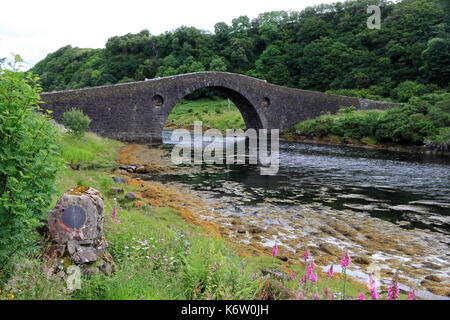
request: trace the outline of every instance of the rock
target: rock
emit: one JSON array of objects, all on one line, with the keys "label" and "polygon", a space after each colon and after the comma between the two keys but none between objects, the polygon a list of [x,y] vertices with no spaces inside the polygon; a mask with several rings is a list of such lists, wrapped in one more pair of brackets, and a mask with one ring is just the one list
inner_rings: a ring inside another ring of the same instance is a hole
[{"label": "rock", "polygon": [[424,268],[430,268],[434,270],[438,270],[443,268],[442,267],[433,263],[426,261],[421,263]]},{"label": "rock", "polygon": [[370,258],[366,256],[362,255],[364,256],[359,256],[353,257],[353,262],[358,263],[356,264],[369,265],[371,263]]},{"label": "rock", "polygon": [[439,283],[443,281],[444,280],[439,277],[435,275],[429,275],[425,277],[425,279],[430,281],[437,282]]},{"label": "rock", "polygon": [[78,264],[83,264],[92,262],[96,261],[99,257],[97,256],[96,251],[94,248],[87,246],[76,246],[76,252],[70,257]]},{"label": "rock", "polygon": [[128,179],[116,177],[114,177],[112,178],[115,183],[121,184],[125,184],[127,180]]},{"label": "rock", "polygon": [[103,263],[99,266],[99,269],[104,273],[108,275],[109,275],[113,272],[113,268],[109,263],[105,262]]},{"label": "rock", "polygon": [[288,260],[289,259],[285,256],[278,256],[277,258],[282,261],[287,262]]},{"label": "rock", "polygon": [[236,231],[240,234],[242,234],[246,233],[246,231],[242,229],[240,229]]},{"label": "rock", "polygon": [[95,267],[87,267],[82,269],[82,273],[84,277],[89,278],[94,275],[99,273],[99,269]]},{"label": "rock", "polygon": [[123,169],[124,170],[128,169],[128,165],[123,164],[119,164],[119,169]]},{"label": "rock", "polygon": [[112,187],[112,192],[118,194],[122,194],[124,193],[124,189],[122,188],[114,187],[113,189]]},{"label": "rock", "polygon": [[274,277],[280,280],[285,280],[287,281],[291,279],[291,276],[282,271],[275,269],[261,269],[262,275],[265,276],[269,275]]},{"label": "rock", "polygon": [[71,240],[84,240],[101,238],[103,230],[103,213],[104,203],[103,198],[99,191],[88,187],[78,187],[70,190],[66,191],[58,201],[54,209],[49,212],[49,216],[47,224],[51,236],[58,244],[65,244]]},{"label": "rock", "polygon": [[130,192],[129,194],[128,192],[125,196],[126,199],[133,200],[138,198],[136,194],[137,193]]},{"label": "rock", "polygon": [[250,233],[255,234],[260,233],[264,231],[262,228],[255,226],[250,226],[249,229],[248,229]]},{"label": "rock", "polygon": [[136,173],[143,174],[147,173],[147,171],[145,167],[144,166],[140,166],[136,169]]},{"label": "rock", "polygon": [[118,174],[124,175],[128,175],[130,173],[127,171],[122,169],[118,171]]},{"label": "rock", "polygon": [[[111,256],[107,253],[108,243],[102,236],[103,228],[103,213],[104,205],[102,196],[97,190],[87,187],[78,187],[69,190],[64,193],[58,201],[54,209],[49,214],[47,224],[50,235],[53,240],[59,244],[57,246],[67,248],[58,251],[60,257],[66,256],[82,268],[83,274],[89,275],[101,270],[109,273],[114,271],[114,263]],[[102,269],[99,267],[105,264],[110,264]],[[98,267],[94,267],[98,260]]]},{"label": "rock", "polygon": [[319,246],[319,250],[333,256],[341,256],[341,250],[337,247],[333,245],[326,243],[321,243]]}]

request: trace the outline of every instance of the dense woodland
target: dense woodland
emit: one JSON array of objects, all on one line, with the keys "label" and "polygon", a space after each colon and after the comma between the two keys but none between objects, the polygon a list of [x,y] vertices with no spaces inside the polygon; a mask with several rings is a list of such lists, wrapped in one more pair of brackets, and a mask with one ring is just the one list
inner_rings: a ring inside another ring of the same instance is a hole
[{"label": "dense woodland", "polygon": [[[135,34],[112,37],[108,40],[104,49],[84,49],[68,46],[62,47],[35,65],[31,70],[40,76],[44,91],[70,89],[133,81],[206,70],[235,72],[267,80],[272,83],[293,87],[368,98],[398,101],[407,101],[410,97],[448,88],[450,76],[450,52],[449,21],[450,3],[446,0],[405,0],[400,2],[363,0],[309,7],[300,12],[288,12],[280,11],[264,13],[254,19],[244,16],[233,19],[231,25],[221,22],[216,24],[214,33],[185,26],[160,35],[152,35],[147,29]],[[381,9],[381,29],[368,29],[366,23],[369,16],[365,9],[371,4],[378,4]]]}]

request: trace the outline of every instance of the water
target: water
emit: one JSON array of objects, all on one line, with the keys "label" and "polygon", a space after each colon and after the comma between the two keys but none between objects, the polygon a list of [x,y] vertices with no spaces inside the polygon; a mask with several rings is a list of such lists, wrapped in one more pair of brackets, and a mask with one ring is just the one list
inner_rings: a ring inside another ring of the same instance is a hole
[{"label": "water", "polygon": [[[418,228],[426,229],[446,235],[450,234],[450,157],[385,151],[338,146],[329,146],[280,141],[280,166],[278,174],[274,176],[261,176],[258,165],[201,165],[201,169],[217,169],[200,171],[194,174],[167,175],[160,178],[165,181],[179,181],[190,185],[197,190],[217,190],[226,195],[235,197],[246,205],[253,205],[269,199],[273,203],[288,206],[304,203],[320,203],[331,208],[368,212],[371,216],[395,223],[406,229]],[[163,131],[163,139],[167,149],[171,150],[171,131]],[[232,189],[223,189],[224,182],[239,183],[239,193]],[[225,143],[235,143],[235,139],[227,139]]]}]

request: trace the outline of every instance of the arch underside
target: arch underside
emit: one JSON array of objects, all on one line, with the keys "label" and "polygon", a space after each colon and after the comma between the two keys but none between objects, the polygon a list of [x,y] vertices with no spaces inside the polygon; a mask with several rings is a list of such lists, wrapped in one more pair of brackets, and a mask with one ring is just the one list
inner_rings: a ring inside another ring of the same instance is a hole
[{"label": "arch underside", "polygon": [[[236,106],[240,112],[244,120],[247,129],[260,129],[264,128],[263,122],[260,117],[256,109],[252,103],[243,95],[235,90],[222,86],[198,86],[194,89],[190,90],[177,100],[175,104],[169,107],[169,109],[166,113],[164,121],[161,123],[165,123],[170,113],[179,101],[188,95],[198,90],[205,88],[210,89],[217,92],[222,94],[229,98]],[[162,135],[162,128],[161,130],[161,137]]]},{"label": "arch underside", "polygon": [[247,129],[263,129],[263,124],[255,108],[248,99],[246,99],[243,95],[239,93],[234,90],[224,87],[206,87],[213,90],[214,90],[223,94],[229,98],[236,106],[240,112],[243,118],[246,125]]}]

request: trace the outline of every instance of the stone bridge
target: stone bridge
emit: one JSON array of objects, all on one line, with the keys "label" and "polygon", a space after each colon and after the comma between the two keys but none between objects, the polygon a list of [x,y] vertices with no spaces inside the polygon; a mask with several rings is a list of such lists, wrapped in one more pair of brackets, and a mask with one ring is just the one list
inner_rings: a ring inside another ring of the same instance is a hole
[{"label": "stone bridge", "polygon": [[315,117],[327,112],[336,113],[341,106],[353,106],[359,109],[385,109],[396,105],[390,103],[302,90],[270,84],[265,81],[243,75],[223,72],[198,72],[137,82],[47,93],[42,93],[41,97],[45,104],[41,107],[53,111],[52,115],[55,120],[62,123],[63,113],[73,108],[79,108],[92,119],[90,130],[103,136],[123,141],[136,142],[161,142],[164,125],[171,111],[180,100],[187,95],[201,88],[209,88],[214,89],[228,96],[239,109],[248,128],[261,129],[280,129],[280,133],[288,130],[295,124],[303,120]]}]

